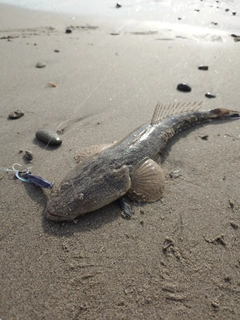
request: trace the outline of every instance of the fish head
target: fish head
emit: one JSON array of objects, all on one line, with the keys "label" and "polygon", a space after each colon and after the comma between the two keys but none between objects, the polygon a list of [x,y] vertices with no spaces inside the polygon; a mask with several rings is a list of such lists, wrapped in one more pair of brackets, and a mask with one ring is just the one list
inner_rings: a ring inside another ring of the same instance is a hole
[{"label": "fish head", "polygon": [[49,220],[58,221],[67,221],[72,220],[78,216],[98,209],[112,202],[126,194],[130,188],[131,182],[128,169],[125,165],[119,168],[110,170],[102,170],[94,175],[88,177],[83,172],[82,176],[77,176],[73,179],[65,180],[61,183],[57,191],[49,198],[45,211],[46,216]]}]

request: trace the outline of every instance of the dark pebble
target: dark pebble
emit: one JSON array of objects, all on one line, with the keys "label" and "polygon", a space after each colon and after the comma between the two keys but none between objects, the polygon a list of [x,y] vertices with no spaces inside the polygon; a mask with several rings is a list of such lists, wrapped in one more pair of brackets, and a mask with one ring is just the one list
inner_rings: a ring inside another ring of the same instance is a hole
[{"label": "dark pebble", "polygon": [[208,92],[208,93],[205,94],[205,97],[210,98],[216,98],[216,95],[214,95]]},{"label": "dark pebble", "polygon": [[214,25],[218,25],[218,23],[216,22],[210,22]]},{"label": "dark pebble", "polygon": [[207,66],[201,65],[197,68],[200,70],[208,70],[209,67]]},{"label": "dark pebble", "polygon": [[23,116],[25,114],[21,111],[17,110],[15,111],[14,111],[9,114],[9,118],[12,119],[17,119]]},{"label": "dark pebble", "polygon": [[119,3],[117,3],[116,6],[116,8],[121,8],[123,6]]},{"label": "dark pebble", "polygon": [[60,51],[61,50],[55,49],[54,52],[59,53]]},{"label": "dark pebble", "polygon": [[177,90],[185,92],[190,92],[191,91],[191,87],[188,85],[184,83],[180,83],[179,85],[178,83]]},{"label": "dark pebble", "polygon": [[65,30],[65,33],[69,34],[72,33],[72,30],[68,28]]},{"label": "dark pebble", "polygon": [[25,152],[24,158],[25,156],[25,159],[29,160],[30,162],[33,158],[33,153],[31,151],[27,150]]},{"label": "dark pebble", "polygon": [[210,136],[206,135],[201,135],[203,136],[198,136],[203,140],[208,140],[208,137]]},{"label": "dark pebble", "polygon": [[236,15],[236,11],[234,11],[233,10],[232,15]]},{"label": "dark pebble", "polygon": [[36,132],[36,138],[41,141],[47,144],[55,146],[59,145],[63,142],[62,141],[58,134],[54,131],[47,129],[41,129]]},{"label": "dark pebble", "polygon": [[39,62],[36,64],[36,68],[42,68],[46,67],[46,63],[42,62]]},{"label": "dark pebble", "polygon": [[240,41],[240,36],[235,34],[231,34],[232,38],[233,37],[235,42],[236,42]]}]

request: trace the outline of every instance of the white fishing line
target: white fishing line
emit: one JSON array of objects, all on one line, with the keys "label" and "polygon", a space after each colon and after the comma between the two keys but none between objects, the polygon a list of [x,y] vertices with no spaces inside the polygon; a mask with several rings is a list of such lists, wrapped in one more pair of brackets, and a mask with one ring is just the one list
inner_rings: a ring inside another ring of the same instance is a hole
[{"label": "white fishing line", "polygon": [[[55,127],[55,132],[57,132],[61,126],[67,123],[72,120],[77,113],[78,113],[81,108],[93,95],[99,88],[103,83],[110,73],[112,73],[113,69],[114,69],[118,62],[117,60],[115,63],[113,63],[109,69],[105,74],[100,80],[96,86],[91,91],[82,101],[77,109],[72,113],[71,117],[57,125],[56,129]],[[133,20],[130,20],[122,25],[122,26],[118,28],[116,32],[118,33],[127,25],[131,23],[132,23]],[[46,150],[48,147],[52,139],[52,137],[47,144],[44,150]],[[128,48],[128,46],[125,46],[122,52],[123,53],[125,53]]]}]

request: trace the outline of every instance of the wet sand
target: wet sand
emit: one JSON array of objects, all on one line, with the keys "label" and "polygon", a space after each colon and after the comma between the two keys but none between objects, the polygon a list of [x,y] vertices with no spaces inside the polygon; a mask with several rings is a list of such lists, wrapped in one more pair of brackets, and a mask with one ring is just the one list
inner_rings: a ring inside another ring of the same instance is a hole
[{"label": "wet sand", "polygon": [[[76,223],[57,223],[46,220],[43,211],[51,192],[17,180],[11,172],[0,171],[0,244],[1,256],[0,279],[0,319],[222,319],[240,319],[240,243],[239,160],[239,143],[240,121],[195,126],[180,133],[169,144],[161,160],[167,182],[163,200],[150,204],[133,204],[134,214],[130,220],[123,219],[118,205],[114,203],[77,219]],[[164,103],[202,101],[204,109],[223,107],[240,110],[239,69],[239,43],[234,41],[228,32],[223,31],[195,33],[167,29],[134,21],[103,21],[96,18],[63,16],[51,13],[34,12],[0,4],[1,27],[0,34],[1,73],[0,136],[1,144],[0,167],[10,167],[19,162],[24,168],[32,166],[32,172],[58,184],[75,165],[74,154],[82,147],[119,140],[143,123],[150,121],[157,101]],[[35,132],[41,128],[49,128],[61,131],[62,145],[56,148],[46,146],[35,139]],[[176,91],[177,83],[186,82],[193,88],[189,94]],[[18,109],[24,111],[24,116],[16,120],[8,120],[8,113]],[[32,150],[34,157],[30,164],[23,157],[25,150]],[[174,170],[180,170],[181,176],[173,180],[168,174]],[[217,95],[216,99],[209,99],[204,96],[207,91]],[[46,62],[46,68],[35,68],[36,62]],[[197,70],[201,64],[210,66],[208,71]],[[72,28],[72,33],[65,34],[66,27]],[[49,82],[55,83],[56,87],[49,86]]]}]

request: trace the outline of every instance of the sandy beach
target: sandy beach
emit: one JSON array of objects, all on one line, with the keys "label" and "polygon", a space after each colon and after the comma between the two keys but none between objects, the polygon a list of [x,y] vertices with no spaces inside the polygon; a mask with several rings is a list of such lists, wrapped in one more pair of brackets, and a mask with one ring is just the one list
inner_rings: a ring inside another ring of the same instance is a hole
[{"label": "sandy beach", "polygon": [[[183,131],[173,138],[160,161],[167,180],[163,200],[148,204],[132,203],[134,213],[129,220],[122,217],[118,204],[114,203],[78,218],[73,222],[53,222],[46,219],[44,209],[51,192],[16,179],[13,172],[0,171],[0,289],[0,320],[19,319],[126,319],[240,319],[240,202],[239,198],[240,180],[240,120],[199,125]],[[182,27],[179,19],[173,28],[155,22],[125,19],[101,19],[97,17],[55,13],[36,11],[0,4],[0,94],[0,167],[11,168],[14,163],[20,163],[24,168],[32,167],[32,173],[59,184],[69,171],[76,166],[74,156],[79,149],[92,145],[118,141],[142,124],[150,121],[157,102],[166,103],[203,101],[203,109],[222,107],[240,111],[239,43],[230,34],[238,34],[238,29],[225,30],[217,27]],[[58,132],[63,141],[60,147],[47,146],[35,138],[36,130],[47,127]],[[179,83],[187,83],[193,89],[188,94],[175,90]],[[25,115],[15,120],[8,119],[8,114],[20,109]],[[26,150],[33,152],[33,159],[29,162],[24,155]],[[174,180],[169,174],[177,169],[181,175]],[[45,62],[46,68],[36,68],[37,62]],[[199,64],[210,67],[207,71],[198,70]],[[207,92],[214,94],[217,98],[204,97]],[[240,19],[229,14],[229,19]],[[205,18],[211,24],[211,16]],[[65,33],[67,27],[73,32]]]}]

